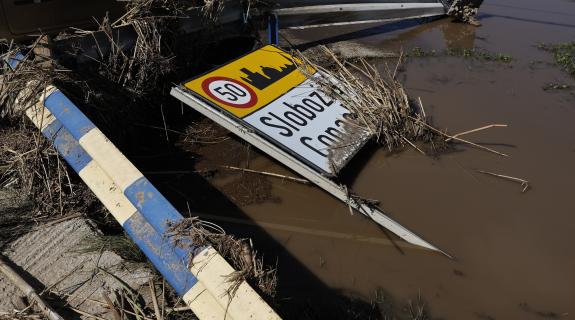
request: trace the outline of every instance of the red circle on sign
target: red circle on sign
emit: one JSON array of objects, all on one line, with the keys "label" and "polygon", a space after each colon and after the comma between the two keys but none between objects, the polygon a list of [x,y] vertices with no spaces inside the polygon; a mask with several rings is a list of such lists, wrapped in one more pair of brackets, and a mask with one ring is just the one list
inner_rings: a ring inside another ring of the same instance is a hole
[{"label": "red circle on sign", "polygon": [[[239,108],[243,109],[252,107],[258,102],[257,96],[254,90],[246,85],[237,80],[225,77],[211,77],[206,79],[202,83],[202,89],[207,95],[218,102],[230,107]],[[216,81],[227,83],[232,83],[233,90],[227,90],[224,88],[219,87],[214,89],[215,93],[213,91],[211,85]],[[233,99],[239,100],[239,101],[243,100],[246,102],[234,103]],[[243,95],[238,96],[237,93],[238,89]],[[224,97],[228,97],[229,95],[230,99],[224,99]],[[218,89],[223,89],[220,91],[216,90]],[[242,89],[237,88],[238,86]]]}]

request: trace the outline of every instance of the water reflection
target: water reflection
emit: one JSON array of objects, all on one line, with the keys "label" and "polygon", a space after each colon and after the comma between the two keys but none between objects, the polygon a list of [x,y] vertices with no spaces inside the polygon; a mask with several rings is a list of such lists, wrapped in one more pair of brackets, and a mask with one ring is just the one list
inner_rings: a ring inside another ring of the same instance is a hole
[{"label": "water reflection", "polygon": [[441,24],[439,28],[441,29],[445,43],[446,48],[451,49],[473,49],[475,44],[476,32],[477,28],[468,24],[452,22],[447,22]]}]

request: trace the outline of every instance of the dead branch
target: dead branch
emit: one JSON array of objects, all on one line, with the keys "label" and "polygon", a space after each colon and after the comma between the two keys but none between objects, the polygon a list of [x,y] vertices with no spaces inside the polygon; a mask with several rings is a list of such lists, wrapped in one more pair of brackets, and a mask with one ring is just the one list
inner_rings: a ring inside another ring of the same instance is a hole
[{"label": "dead branch", "polygon": [[149,285],[151,297],[153,305],[156,318],[156,320],[163,320],[162,314],[159,308],[159,304],[158,303],[155,289],[155,285],[152,279],[149,280]]},{"label": "dead branch", "polygon": [[15,285],[25,294],[27,298],[35,303],[44,315],[50,320],[65,320],[48,305],[37,293],[34,288],[27,283],[17,272],[6,263],[6,258],[0,254],[0,271]]}]

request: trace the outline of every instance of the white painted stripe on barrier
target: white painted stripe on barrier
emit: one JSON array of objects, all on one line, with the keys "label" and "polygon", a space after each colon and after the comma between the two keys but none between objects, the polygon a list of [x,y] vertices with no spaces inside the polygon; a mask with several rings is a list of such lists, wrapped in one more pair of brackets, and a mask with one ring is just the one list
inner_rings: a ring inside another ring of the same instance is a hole
[{"label": "white painted stripe on barrier", "polygon": [[137,180],[144,176],[135,166],[134,166],[98,128],[94,128],[82,137],[79,142],[80,144],[86,151],[102,168],[114,181],[120,188],[123,193],[124,191]]},{"label": "white painted stripe on barrier", "polygon": [[[86,183],[119,223],[123,226],[126,220],[128,220],[137,210],[131,202],[127,199],[119,188],[111,180],[95,161],[91,161],[87,166],[78,173],[82,180]],[[35,125],[43,131],[47,127],[56,120],[52,113],[46,108],[39,104],[26,110],[27,115]]]},{"label": "white painted stripe on barrier", "polygon": [[236,271],[214,248],[209,247],[196,254],[192,260],[191,269],[192,273],[204,284],[211,295],[217,298],[223,308],[237,320],[250,319],[281,319],[275,312],[244,279],[232,297],[229,293],[234,284],[231,282],[229,277]]},{"label": "white painted stripe on barrier", "polygon": [[198,318],[204,320],[235,320],[230,314],[226,314],[225,310],[206,288],[202,282],[198,281],[182,298],[185,303],[190,307]]},{"label": "white painted stripe on barrier", "polygon": [[56,119],[51,113],[48,109],[44,108],[42,104],[38,104],[26,109],[26,114],[34,124],[34,125],[40,129],[40,132],[44,131],[49,125],[53,123]]},{"label": "white painted stripe on barrier", "polygon": [[[111,181],[111,180],[95,161],[92,161],[81,171],[80,176],[116,219],[123,225],[126,220],[132,215],[138,211],[128,200],[116,184]],[[207,291],[202,283],[198,281],[183,297],[184,302],[188,305],[197,317],[201,320],[220,320],[227,319],[234,320],[228,314],[227,318],[223,308],[209,291]]]},{"label": "white painted stripe on barrier", "polygon": [[121,225],[124,226],[124,224],[137,210],[134,206],[124,195],[118,186],[114,183],[111,180],[101,168],[96,161],[92,161],[78,173],[82,179],[90,188],[97,197],[104,205]]}]

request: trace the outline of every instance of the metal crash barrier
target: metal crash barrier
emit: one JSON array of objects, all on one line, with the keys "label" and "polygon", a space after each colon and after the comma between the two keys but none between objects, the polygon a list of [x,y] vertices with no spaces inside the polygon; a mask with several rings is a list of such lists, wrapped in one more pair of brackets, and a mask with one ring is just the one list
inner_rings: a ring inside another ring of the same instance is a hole
[{"label": "metal crash barrier", "polygon": [[431,0],[393,1],[386,0],[358,1],[332,0],[314,0],[310,1],[279,1],[277,8],[270,11],[268,21],[268,35],[270,44],[278,44],[279,38],[279,29],[301,29],[330,26],[386,22],[442,16],[446,14],[448,7],[447,1]]}]

